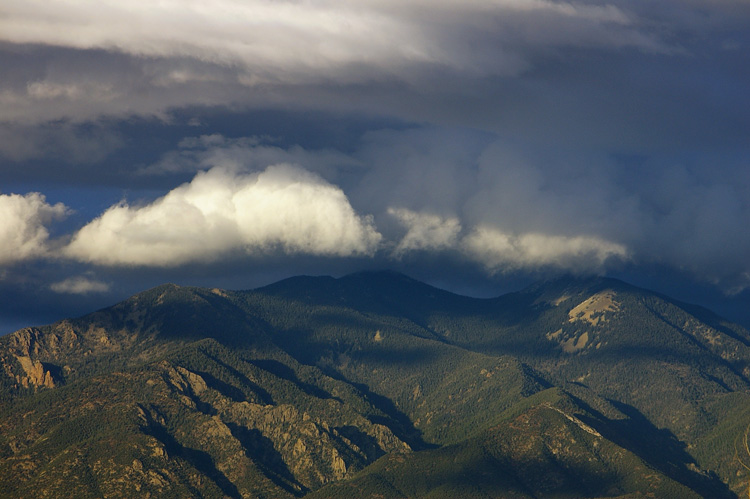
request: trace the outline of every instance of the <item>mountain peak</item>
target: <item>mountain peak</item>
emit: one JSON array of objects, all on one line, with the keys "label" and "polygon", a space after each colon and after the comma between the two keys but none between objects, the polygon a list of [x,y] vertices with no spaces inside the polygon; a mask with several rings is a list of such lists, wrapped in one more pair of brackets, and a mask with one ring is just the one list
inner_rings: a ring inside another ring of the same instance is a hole
[{"label": "mountain peak", "polygon": [[390,291],[406,287],[414,291],[419,290],[423,292],[437,292],[448,293],[447,291],[437,288],[399,272],[388,270],[377,270],[373,271],[362,271],[346,275],[338,279],[340,283],[363,285],[371,288]]},{"label": "mountain peak", "polygon": [[567,275],[552,279],[535,283],[520,291],[521,294],[535,296],[536,302],[544,302],[556,305],[572,297],[589,297],[607,290],[614,292],[634,291],[647,292],[614,278],[595,276],[586,277]]},{"label": "mountain peak", "polygon": [[268,293],[294,300],[304,300],[312,303],[345,306],[367,309],[371,311],[384,310],[395,306],[399,308],[408,307],[420,308],[420,303],[438,300],[469,299],[432,286],[412,278],[402,273],[387,270],[379,271],[362,271],[335,278],[328,276],[312,277],[308,276],[292,277],[254,291]]}]

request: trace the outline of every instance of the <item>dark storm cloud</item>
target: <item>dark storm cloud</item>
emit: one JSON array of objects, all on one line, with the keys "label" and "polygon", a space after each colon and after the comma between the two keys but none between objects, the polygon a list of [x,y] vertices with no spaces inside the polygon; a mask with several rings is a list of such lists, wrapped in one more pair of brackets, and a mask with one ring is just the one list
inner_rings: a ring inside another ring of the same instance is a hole
[{"label": "dark storm cloud", "polygon": [[[496,111],[513,114],[516,98],[549,96],[537,105],[544,109],[556,101],[563,109],[592,89],[579,89],[571,98],[565,84],[592,83],[591,72],[604,79],[602,87],[624,95],[639,78],[626,70],[629,62],[651,64],[650,74],[672,61],[702,72],[711,61],[724,70],[735,66],[748,40],[736,18],[747,17],[747,9],[713,2],[705,17],[703,5],[665,1],[657,7],[635,3],[563,3],[546,1],[418,2],[400,4],[384,1],[365,1],[343,6],[337,3],[233,2],[226,0],[205,9],[170,1],[155,9],[150,3],[131,2],[127,9],[106,2],[95,9],[45,2],[5,2],[3,62],[16,76],[4,79],[1,93],[6,120],[29,121],[64,118],[83,120],[106,114],[162,114],[170,108],[193,104],[286,105],[403,113],[406,117],[470,121],[468,110],[457,108],[461,102],[490,110],[478,115],[476,122],[484,126],[508,124]],[[725,60],[716,64],[718,51]]]},{"label": "dark storm cloud", "polygon": [[[615,155],[548,146],[544,149],[503,140],[487,140],[486,135],[476,134],[470,141],[466,131],[424,130],[378,134],[366,138],[363,154],[372,168],[352,194],[353,204],[375,214],[378,227],[385,228],[384,213],[393,208],[442,217],[442,226],[433,218],[424,221],[450,235],[458,219],[463,235],[471,237],[472,228],[490,227],[511,238],[505,251],[501,250],[503,238],[493,240],[494,254],[484,254],[483,264],[532,266],[549,263],[550,253],[539,253],[531,236],[546,250],[565,259],[573,255],[586,257],[584,262],[564,264],[569,268],[596,270],[610,256],[620,260],[671,265],[724,286],[726,290],[747,287],[750,268],[744,255],[750,254],[750,238],[743,225],[750,219],[750,173],[747,158],[730,155],[662,155],[631,162]],[[457,137],[462,147],[450,143],[445,134]],[[460,234],[455,242],[460,247]],[[582,245],[575,250],[575,241]]]},{"label": "dark storm cloud", "polygon": [[342,6],[336,3],[234,2],[227,0],[205,9],[169,1],[158,8],[137,1],[125,9],[106,3],[96,9],[63,7],[51,2],[6,2],[0,58],[7,75],[0,82],[1,120],[13,123],[39,123],[51,120],[87,121],[106,116],[154,116],[168,121],[173,110],[189,105],[328,110],[392,115],[407,120],[480,128],[538,143],[612,149],[618,152],[648,152],[689,147],[740,147],[746,140],[750,108],[744,93],[750,82],[748,54],[750,7],[737,2],[638,2],[576,3],[507,0],[488,2],[411,2],[406,5],[374,0]]}]

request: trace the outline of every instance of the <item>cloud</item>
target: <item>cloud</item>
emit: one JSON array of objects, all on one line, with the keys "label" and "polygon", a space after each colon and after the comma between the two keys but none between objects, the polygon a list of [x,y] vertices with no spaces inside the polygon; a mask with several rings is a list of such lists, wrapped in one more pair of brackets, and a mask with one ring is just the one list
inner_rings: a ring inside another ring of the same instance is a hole
[{"label": "cloud", "polygon": [[647,260],[675,266],[703,279],[735,291],[750,286],[750,263],[746,257],[750,252],[750,235],[744,226],[750,218],[750,175],[746,158],[733,165],[730,159],[720,164],[704,164],[705,158],[698,158],[682,164],[661,165],[657,169],[649,162],[639,171],[638,202],[638,219],[641,229],[640,237],[635,238],[634,248]]},{"label": "cloud", "polygon": [[[307,80],[349,65],[366,65],[380,70],[424,63],[485,72],[516,72],[520,66],[511,50],[514,42],[539,45],[588,45],[631,46],[649,51],[666,50],[665,44],[638,24],[632,14],[612,4],[596,5],[575,2],[565,3],[542,0],[506,0],[461,2],[421,0],[404,5],[387,0],[374,0],[345,4],[333,1],[305,2],[283,1],[279,2],[220,0],[209,5],[173,0],[154,5],[146,0],[134,0],[126,6],[113,0],[101,1],[95,6],[58,1],[26,0],[8,0],[3,6],[0,29],[4,41],[20,44],[45,44],[80,49],[100,49],[148,58],[186,58],[244,68],[249,86],[266,81]],[[77,93],[77,86],[40,84],[42,97]],[[174,70],[162,76],[176,82],[199,77],[191,72]],[[504,58],[503,51],[512,52]]]},{"label": "cloud", "polygon": [[92,164],[102,161],[113,152],[123,146],[124,141],[122,137],[116,133],[101,126],[91,126],[83,127],[70,124],[57,122],[40,126],[12,126],[0,122],[0,155],[4,156],[11,161],[22,161],[44,159],[60,160],[69,164]]},{"label": "cloud", "polygon": [[[750,235],[739,226],[750,217],[747,171],[741,158],[716,164],[709,174],[704,165],[712,156],[619,159],[607,154],[516,142],[478,131],[432,127],[367,132],[349,152],[276,145],[263,137],[228,138],[218,134],[191,137],[140,173],[144,175],[199,171],[194,180],[147,206],[116,205],[78,232],[65,253],[75,259],[96,264],[177,266],[193,262],[213,262],[222,255],[246,253],[253,257],[277,250],[286,255],[304,254],[337,256],[366,255],[375,258],[408,259],[411,254],[433,253],[436,258],[472,261],[491,273],[509,270],[561,269],[577,272],[603,272],[620,263],[668,265],[729,289],[741,289],[749,284],[746,255],[750,248]],[[295,162],[314,172],[287,167],[264,167],[277,162]],[[372,214],[372,219],[357,214]]]},{"label": "cloud", "polygon": [[399,258],[410,251],[419,250],[437,251],[454,248],[457,243],[457,239],[461,229],[460,221],[455,217],[446,218],[427,213],[418,213],[407,209],[389,208],[388,213],[396,218],[408,231],[396,246],[392,253],[394,257]]},{"label": "cloud", "polygon": [[390,207],[402,208],[416,212],[425,212],[448,217],[459,212],[467,197],[477,189],[476,183],[477,177],[476,159],[489,144],[497,139],[493,135],[471,130],[427,126],[404,130],[382,130],[370,132],[363,137],[360,145],[354,156],[366,165],[362,179],[353,191],[352,198],[370,213],[384,212]]},{"label": "cloud", "polygon": [[388,213],[397,219],[408,230],[392,252],[393,257],[400,259],[411,251],[449,252],[478,263],[490,274],[549,269],[581,273],[592,273],[605,271],[608,265],[629,260],[629,252],[624,245],[608,241],[596,236],[562,235],[528,232],[515,234],[484,224],[470,229],[462,236],[462,226],[458,217],[443,217],[428,213],[420,213],[404,209],[389,208]]},{"label": "cloud", "polygon": [[468,257],[482,264],[490,273],[499,273],[523,270],[538,270],[546,267],[568,271],[589,273],[604,270],[609,259],[622,261],[628,258],[628,250],[622,245],[606,241],[600,238],[589,236],[563,236],[534,233],[510,234],[492,227],[482,226],[477,228],[462,240],[462,249]]},{"label": "cloud", "polygon": [[742,224],[750,218],[750,177],[746,157],[695,153],[628,157],[550,145],[543,148],[521,141],[512,141],[474,131],[424,127],[414,130],[369,133],[353,156],[366,165],[361,181],[350,190],[352,204],[374,215],[381,232],[394,244],[394,256],[405,257],[410,251],[430,249],[454,257],[459,253],[490,270],[548,268],[601,272],[626,260],[628,264],[668,266],[727,289],[739,290],[749,285],[750,234]]},{"label": "cloud", "polygon": [[64,218],[69,212],[68,208],[61,203],[53,205],[47,204],[45,196],[39,193],[30,193],[25,195],[13,194],[0,194],[0,242],[0,265],[6,265],[25,260],[47,256],[49,251],[49,232],[47,227],[51,222]]},{"label": "cloud", "polygon": [[212,134],[193,137],[186,137],[179,142],[177,150],[168,152],[158,161],[140,169],[138,173],[144,175],[160,175],[176,173],[193,173],[210,168],[217,164],[246,171],[259,171],[271,164],[304,164],[306,170],[319,174],[326,178],[335,177],[338,168],[353,169],[362,167],[360,162],[350,156],[334,150],[328,149],[313,151],[295,145],[285,148],[273,144],[273,139],[269,137],[247,137],[231,138],[218,134]]},{"label": "cloud", "polygon": [[[750,7],[739,2],[663,2],[509,0],[400,2],[373,0],[353,3],[219,0],[210,4],[173,0],[154,5],[143,0],[123,4],[109,0],[95,5],[57,0],[7,0],[0,8],[1,121],[16,127],[15,132],[0,133],[0,148],[9,158],[38,158],[45,140],[22,140],[33,126],[64,121],[86,124],[138,116],[172,123],[181,111],[198,114],[207,109],[229,112],[282,109],[303,114],[312,111],[328,111],[332,119],[345,113],[394,118],[410,122],[486,130],[531,142],[641,154],[665,149],[745,147],[750,105],[743,97],[750,82],[747,51],[726,48],[750,46]],[[102,158],[106,151],[66,151],[60,139],[60,158]],[[164,161],[148,172],[176,167]],[[88,147],[105,142],[91,140]]]},{"label": "cloud", "polygon": [[62,281],[53,283],[49,286],[51,290],[57,293],[68,294],[86,295],[93,293],[107,293],[110,289],[110,284],[93,279],[86,276],[74,276],[66,279]]},{"label": "cloud", "polygon": [[369,218],[357,215],[342,190],[308,171],[290,165],[275,165],[258,174],[244,175],[219,167],[200,173],[189,183],[176,188],[163,197],[146,206],[132,207],[124,203],[111,207],[101,216],[78,231],[63,252],[70,258],[101,265],[179,266],[186,263],[215,261],[230,253],[241,251],[254,256],[280,251],[288,255],[302,254],[343,257],[374,254],[381,238]]},{"label": "cloud", "polygon": [[[406,4],[383,0],[348,3],[328,1],[310,2],[250,0],[220,0],[207,4],[175,0],[155,4],[142,0],[135,0],[126,4],[108,0],[93,5],[59,0],[6,0],[0,10],[0,61],[5,73],[15,75],[0,82],[0,103],[3,107],[3,120],[32,123],[61,119],[94,120],[102,116],[136,114],[166,118],[171,108],[195,105],[288,106],[367,109],[380,114],[388,100],[391,114],[411,108],[393,94],[444,94],[444,90],[472,93],[474,84],[488,77],[515,78],[530,72],[551,55],[570,49],[627,50],[651,54],[673,54],[679,47],[661,38],[652,21],[613,3],[594,5],[584,2],[496,0],[491,2],[421,1]],[[359,98],[341,98],[345,89],[353,89]]]}]

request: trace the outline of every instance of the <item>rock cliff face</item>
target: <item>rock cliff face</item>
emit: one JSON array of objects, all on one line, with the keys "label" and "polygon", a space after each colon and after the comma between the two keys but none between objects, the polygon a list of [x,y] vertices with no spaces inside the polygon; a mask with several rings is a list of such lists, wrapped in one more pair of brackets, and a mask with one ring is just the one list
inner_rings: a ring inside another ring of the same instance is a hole
[{"label": "rock cliff face", "polygon": [[22,376],[17,374],[15,376],[16,381],[26,388],[30,386],[43,386],[49,388],[54,388],[55,384],[50,371],[45,369],[41,362],[37,360],[32,361],[30,357],[26,356],[16,356],[17,361],[21,366],[26,375]]},{"label": "rock cliff face", "polygon": [[44,347],[46,343],[52,343],[55,350],[58,337],[48,338],[38,330],[34,328],[26,328],[8,336],[7,347],[0,354],[5,373],[14,381],[16,388],[34,388],[41,387],[54,388],[56,384],[52,372],[39,359],[40,355],[49,349]]},{"label": "rock cliff face", "polygon": [[405,452],[411,450],[408,444],[402,441],[386,426],[372,423],[360,415],[351,415],[348,424],[342,425],[341,416],[331,416],[341,412],[340,402],[330,399],[324,405],[323,411],[301,411],[293,404],[258,403],[246,400],[235,400],[209,385],[201,375],[179,366],[174,367],[169,363],[163,362],[159,365],[164,374],[162,380],[151,378],[146,383],[153,386],[163,382],[188,410],[200,412],[208,416],[197,427],[195,433],[201,448],[235,449],[237,456],[244,454],[245,458],[254,460],[267,470],[287,470],[286,478],[297,491],[315,489],[331,481],[340,480],[361,469],[378,457],[389,452]]}]

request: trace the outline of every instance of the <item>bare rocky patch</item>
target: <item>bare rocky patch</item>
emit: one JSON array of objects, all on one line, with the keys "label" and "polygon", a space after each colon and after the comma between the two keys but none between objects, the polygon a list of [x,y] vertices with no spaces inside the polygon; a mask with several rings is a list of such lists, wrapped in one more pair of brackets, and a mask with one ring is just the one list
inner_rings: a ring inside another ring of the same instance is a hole
[{"label": "bare rocky patch", "polygon": [[606,321],[606,312],[616,312],[620,310],[620,303],[615,300],[617,294],[612,290],[606,290],[593,295],[572,309],[569,313],[569,322],[584,321],[594,326],[598,325]]}]

